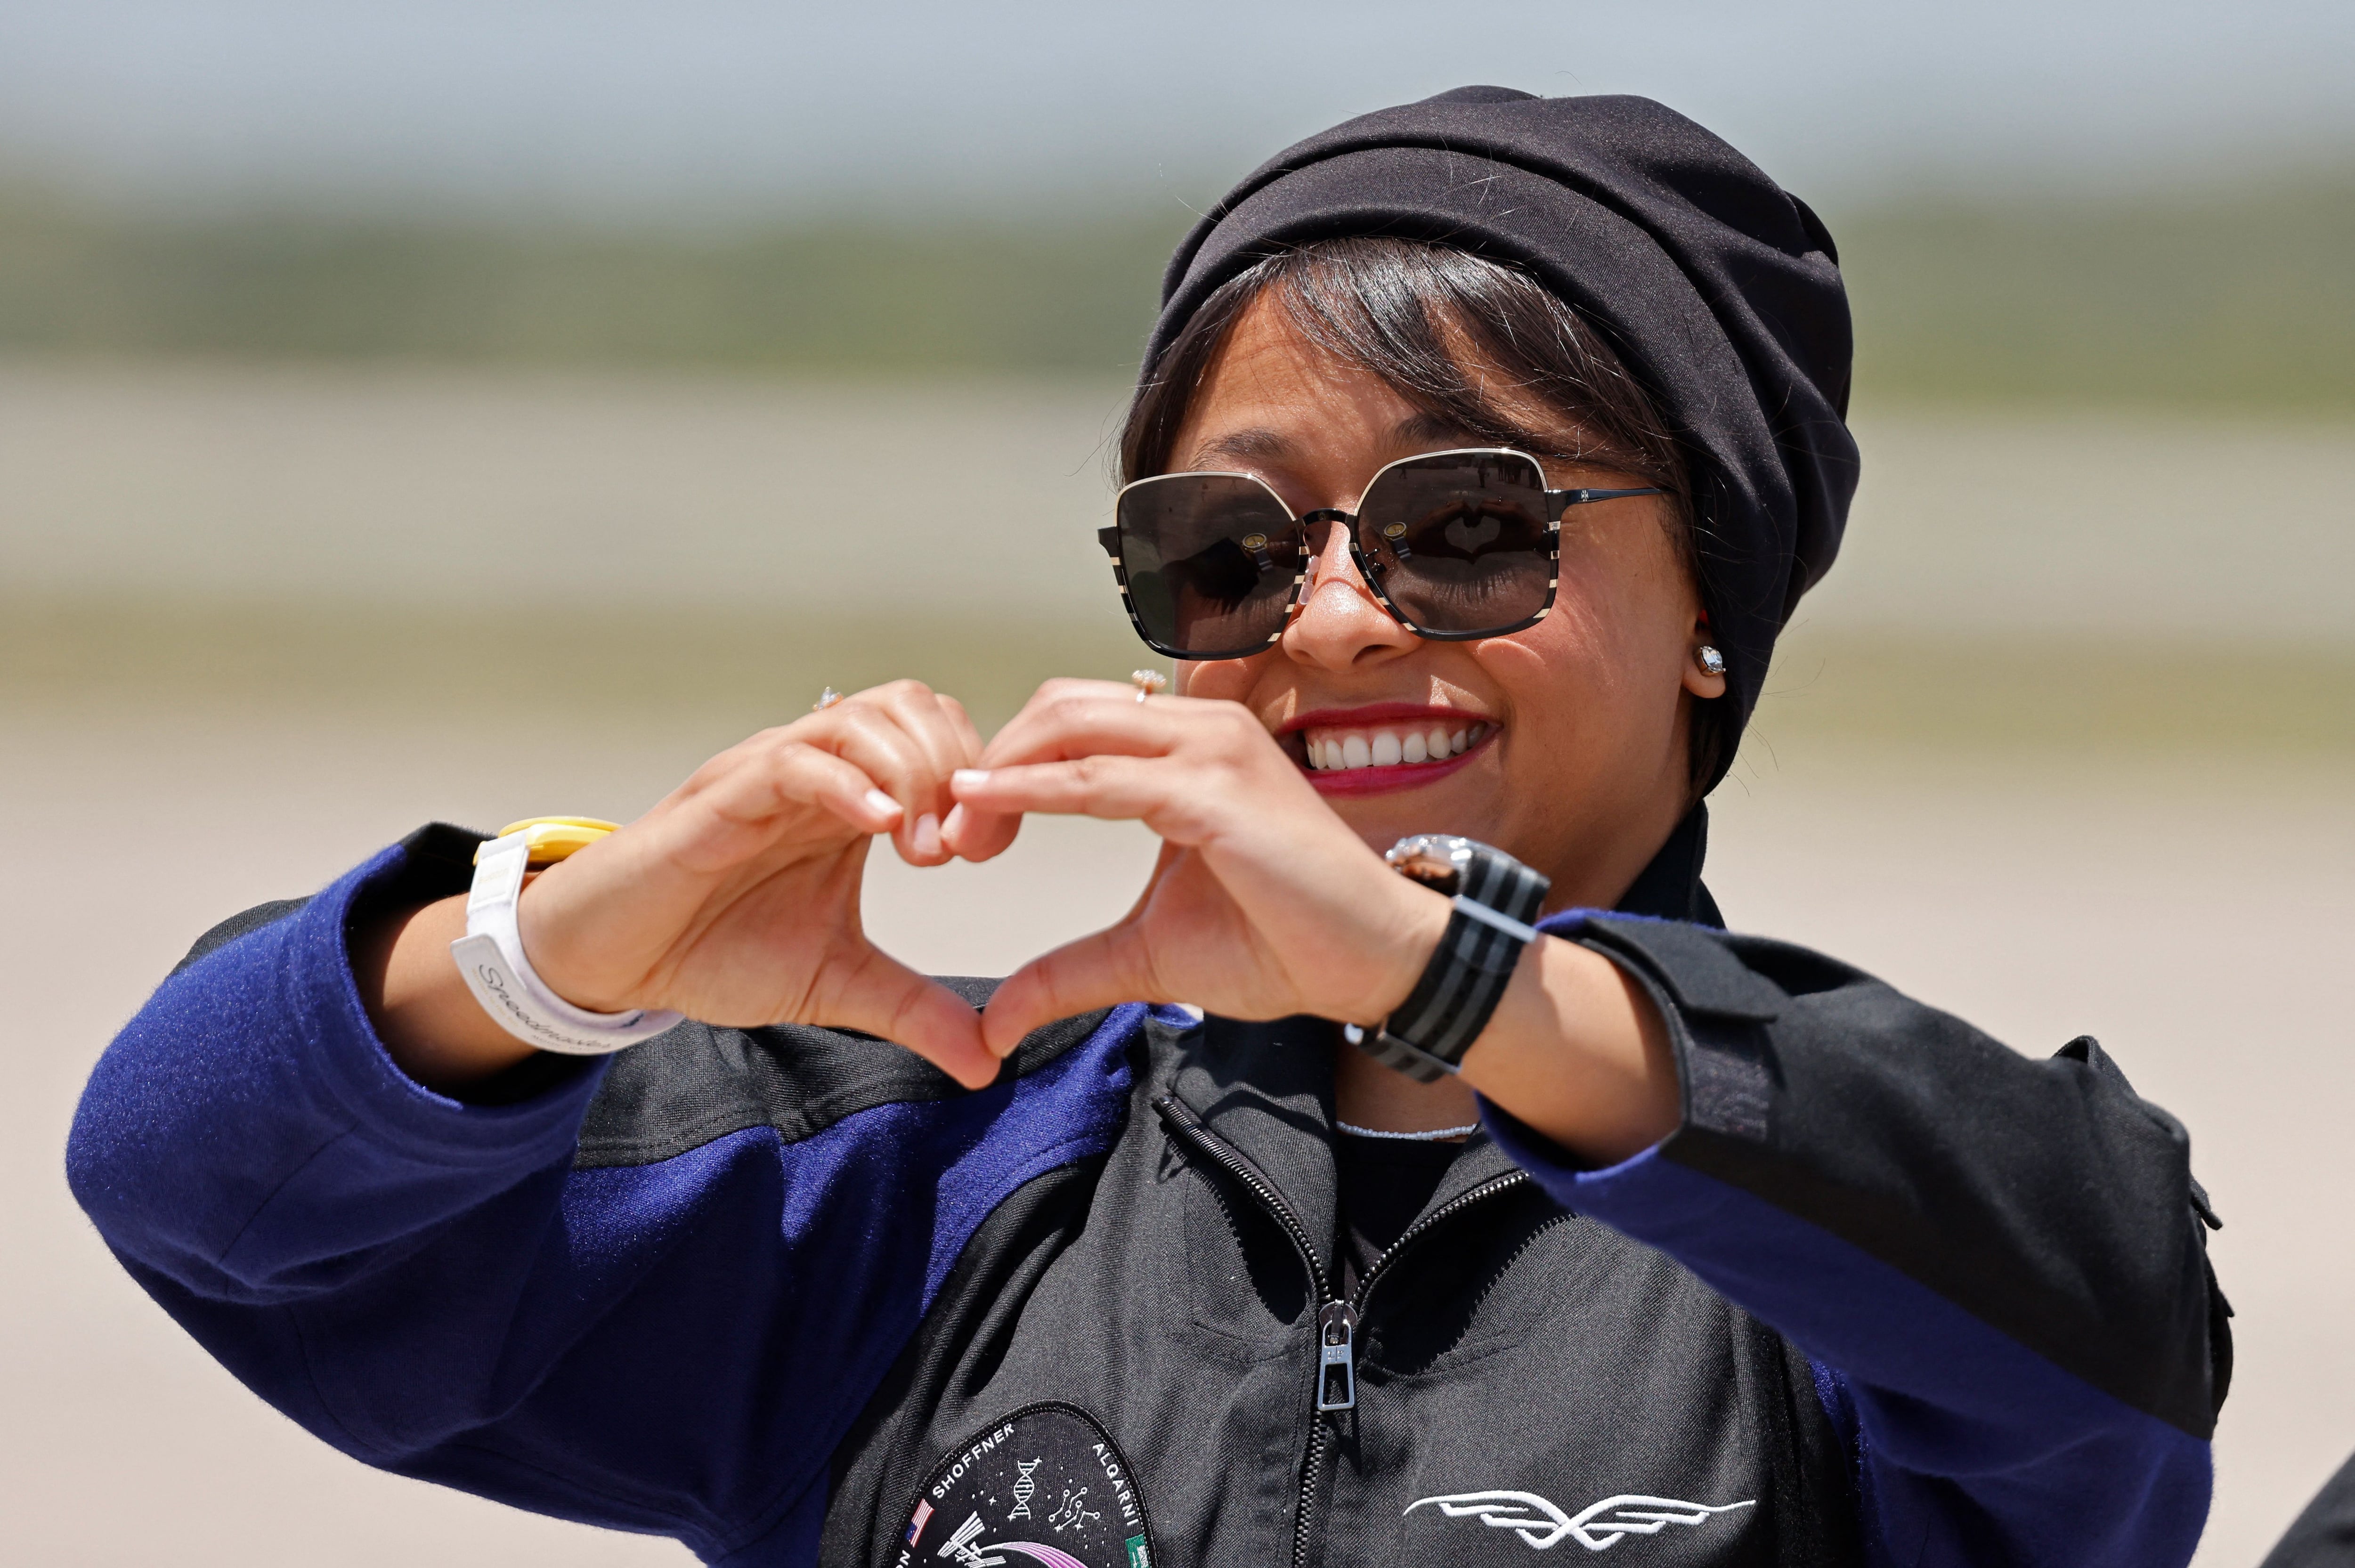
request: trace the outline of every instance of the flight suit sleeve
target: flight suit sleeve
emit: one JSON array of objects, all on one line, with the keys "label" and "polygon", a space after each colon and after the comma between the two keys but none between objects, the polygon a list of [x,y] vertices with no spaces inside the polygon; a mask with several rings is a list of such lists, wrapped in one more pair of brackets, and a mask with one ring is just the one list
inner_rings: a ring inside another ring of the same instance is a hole
[{"label": "flight suit sleeve", "polygon": [[2350,1457],[2308,1504],[2265,1558],[2259,1568],[2355,1568],[2355,1457]]},{"label": "flight suit sleeve", "polygon": [[[496,1093],[463,1104],[411,1082],[378,1041],[350,975],[346,936],[357,911],[463,891],[474,837],[429,828],[311,897],[255,911],[212,933],[111,1044],[85,1088],[67,1154],[71,1188],[118,1258],[161,1307],[251,1390],[326,1442],[367,1463],[566,1519],[677,1538],[709,1560],[763,1542],[790,1561],[815,1552],[831,1453],[920,1321],[965,1241],[997,1203],[1033,1178],[1109,1146],[1126,1104],[1125,1038],[1143,1009],[1117,1009],[1047,1065],[972,1094],[889,1043],[857,1038],[846,1048],[922,1083],[828,1105],[804,1095],[773,1115],[732,1115],[707,1073],[658,1103],[662,1122],[634,1152],[584,1157],[581,1130],[613,1060],[537,1059]],[[769,1072],[783,1049],[691,1022],[632,1051],[750,1056]]]},{"label": "flight suit sleeve", "polygon": [[1670,1255],[1802,1349],[1818,1366],[1818,1394],[1852,1448],[1868,1541],[1890,1564],[2169,1564],[2188,1562],[2204,1522],[2211,1487],[2210,1437],[2230,1374],[2229,1313],[2205,1256],[2208,1202],[2190,1175],[2186,1131],[2144,1099],[2090,1037],[2037,1061],[1849,966],[1802,948],[1682,923],[1583,913],[1549,920],[1548,930],[1608,955],[1646,987],[1668,1020],[1681,1078],[1682,1124],[1661,1144],[1610,1169],[1589,1169],[1494,1106],[1486,1111],[1492,1131],[1559,1200]]}]

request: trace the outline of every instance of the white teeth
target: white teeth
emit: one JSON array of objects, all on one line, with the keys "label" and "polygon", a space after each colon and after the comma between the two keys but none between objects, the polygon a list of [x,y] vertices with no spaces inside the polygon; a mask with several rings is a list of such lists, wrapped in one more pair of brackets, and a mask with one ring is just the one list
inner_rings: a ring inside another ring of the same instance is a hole
[{"label": "white teeth", "polygon": [[1495,726],[1481,720],[1454,731],[1436,725],[1424,731],[1369,727],[1366,730],[1331,731],[1304,736],[1303,745],[1307,765],[1316,771],[1340,771],[1440,762],[1462,752],[1488,735]]}]

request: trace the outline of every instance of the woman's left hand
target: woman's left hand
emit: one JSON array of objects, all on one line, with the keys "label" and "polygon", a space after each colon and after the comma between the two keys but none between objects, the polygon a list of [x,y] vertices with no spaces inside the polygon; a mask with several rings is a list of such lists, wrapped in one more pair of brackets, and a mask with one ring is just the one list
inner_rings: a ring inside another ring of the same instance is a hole
[{"label": "woman's left hand", "polygon": [[[1450,901],[1394,873],[1323,800],[1266,730],[1239,703],[1158,696],[1139,704],[1131,687],[1064,679],[1049,683],[984,752],[980,767],[951,775],[958,809],[942,829],[949,848],[981,860],[1004,848],[1022,814],[1033,811],[1143,821],[1165,844],[1145,891],[1119,923],[1035,959],[1001,984],[983,1016],[985,1044],[1002,1057],[1028,1031],[1055,1019],[1127,1001],[1188,1002],[1228,1018],[1265,1019],[1301,1013],[1372,1025],[1401,1005],[1445,932]],[[1569,942],[1541,941],[1518,969],[1487,1028],[1465,1058],[1463,1081],[1563,1147],[1598,1163],[1613,1163],[1657,1142],[1678,1125],[1680,1090],[1664,1022],[1639,987],[1607,959]]]},{"label": "woman's left hand", "polygon": [[980,768],[954,774],[951,789],[963,808],[943,830],[949,846],[968,859],[987,859],[1025,812],[1139,820],[1165,841],[1159,860],[1140,899],[1117,924],[1036,958],[1005,981],[986,1010],[985,1039],[1001,1055],[1035,1027],[1121,1001],[1188,1002],[1229,1018],[1270,1019],[1302,1013],[1371,1024],[1401,1004],[1448,922],[1447,901],[1399,877],[1328,807],[1267,731],[1239,703],[1160,696],[1140,703],[1133,688],[1102,681],[1050,681],[984,751]]}]

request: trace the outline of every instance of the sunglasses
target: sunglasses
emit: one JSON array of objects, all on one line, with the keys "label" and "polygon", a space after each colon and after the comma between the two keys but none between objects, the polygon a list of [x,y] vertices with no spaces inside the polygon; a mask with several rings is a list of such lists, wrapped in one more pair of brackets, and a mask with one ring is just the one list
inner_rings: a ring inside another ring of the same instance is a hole
[{"label": "sunglasses", "polygon": [[1365,488],[1356,514],[1323,507],[1295,517],[1272,488],[1253,475],[1190,471],[1138,480],[1118,492],[1114,525],[1100,530],[1133,624],[1143,641],[1166,656],[1195,660],[1241,657],[1260,651],[1280,638],[1332,526],[1345,526],[1355,567],[1386,613],[1416,636],[1437,640],[1471,640],[1515,633],[1544,618],[1556,594],[1561,518],[1569,507],[1661,493],[1658,488],[1551,490],[1536,458],[1514,449],[1451,450],[1402,459],[1382,467]]}]

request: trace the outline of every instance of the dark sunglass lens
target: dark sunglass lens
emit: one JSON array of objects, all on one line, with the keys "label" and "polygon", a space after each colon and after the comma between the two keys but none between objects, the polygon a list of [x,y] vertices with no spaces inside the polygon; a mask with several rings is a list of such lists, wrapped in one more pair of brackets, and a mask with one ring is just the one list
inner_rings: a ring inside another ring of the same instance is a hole
[{"label": "dark sunglass lens", "polygon": [[1263,647],[1281,631],[1295,581],[1305,566],[1302,533],[1273,494],[1256,481],[1241,475],[1188,474],[1166,476],[1131,486],[1120,496],[1117,522],[1130,603],[1149,641],[1189,657],[1237,656]]},{"label": "dark sunglass lens", "polygon": [[1542,474],[1532,460],[1513,453],[1440,454],[1391,466],[1380,475],[1363,498],[1359,528],[1360,546],[1381,577],[1380,587],[1410,624],[1423,630],[1463,634],[1497,631],[1523,623],[1544,608],[1555,571]]}]

